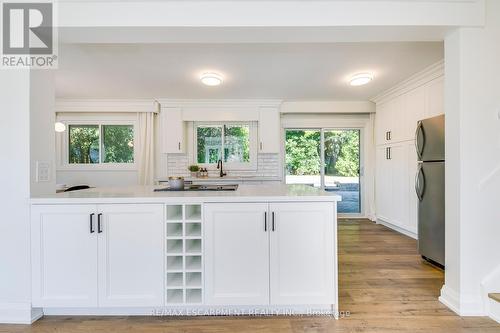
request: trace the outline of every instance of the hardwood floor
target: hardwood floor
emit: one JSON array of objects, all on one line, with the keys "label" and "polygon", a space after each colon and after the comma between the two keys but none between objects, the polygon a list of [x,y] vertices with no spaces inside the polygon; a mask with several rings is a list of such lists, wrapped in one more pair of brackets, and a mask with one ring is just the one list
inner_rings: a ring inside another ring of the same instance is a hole
[{"label": "hardwood floor", "polygon": [[443,272],[423,262],[417,254],[415,241],[382,226],[374,224],[366,220],[340,220],[339,225],[339,282],[340,310],[351,313],[347,317],[337,320],[325,317],[160,317],[46,317],[31,326],[21,325],[0,325],[0,332],[17,333],[21,332],[52,333],[113,332],[119,333],[140,332],[145,333],[196,332],[225,332],[229,333],[242,332],[262,333],[269,332],[365,332],[369,333],[394,332],[442,332],[449,333],[472,332],[500,332],[500,325],[489,319],[481,317],[459,318],[437,300],[443,281]]}]

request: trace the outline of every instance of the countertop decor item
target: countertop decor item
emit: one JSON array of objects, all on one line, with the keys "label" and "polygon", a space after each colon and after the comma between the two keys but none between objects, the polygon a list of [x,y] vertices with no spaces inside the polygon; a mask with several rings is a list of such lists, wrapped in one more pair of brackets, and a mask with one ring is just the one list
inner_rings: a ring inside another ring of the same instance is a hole
[{"label": "countertop decor item", "polygon": [[192,178],[193,177],[197,177],[199,176],[200,168],[198,165],[190,165],[188,168],[188,169],[191,173]]}]

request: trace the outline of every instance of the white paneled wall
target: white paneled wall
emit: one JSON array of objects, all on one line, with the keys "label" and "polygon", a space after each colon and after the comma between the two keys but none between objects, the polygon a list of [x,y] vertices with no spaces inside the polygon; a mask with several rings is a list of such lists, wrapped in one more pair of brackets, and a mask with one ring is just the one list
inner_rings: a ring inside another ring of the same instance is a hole
[{"label": "white paneled wall", "polygon": [[[280,165],[280,154],[258,154],[257,170],[227,170],[228,175],[232,177],[237,177],[244,176],[248,177],[252,176],[257,177],[264,177],[266,178],[271,177],[279,179],[281,174]],[[187,168],[191,164],[189,156],[186,154],[167,154],[167,176],[180,176],[189,177],[190,173]],[[209,176],[217,176],[219,170],[209,170]]]}]

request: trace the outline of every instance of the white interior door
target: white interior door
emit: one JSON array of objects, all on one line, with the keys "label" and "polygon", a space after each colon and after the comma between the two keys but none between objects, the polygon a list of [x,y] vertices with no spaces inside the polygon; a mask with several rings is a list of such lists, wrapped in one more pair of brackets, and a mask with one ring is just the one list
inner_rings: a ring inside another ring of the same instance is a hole
[{"label": "white interior door", "polygon": [[275,221],[271,221],[270,242],[270,276],[271,304],[336,304],[335,282],[335,274],[336,250],[334,246],[335,242],[335,203],[274,203],[270,205],[271,218]]},{"label": "white interior door", "polygon": [[101,223],[98,227],[98,244],[99,254],[98,258],[99,276],[99,306],[162,306],[164,302],[164,246],[163,205],[144,204],[138,205],[117,205],[98,205]]},{"label": "white interior door", "polygon": [[33,206],[31,211],[32,221],[32,298],[33,306],[46,307],[97,307],[97,233],[91,225],[91,214],[95,213],[96,205],[54,205],[52,206]]},{"label": "white interior door", "polygon": [[269,303],[269,234],[266,227],[265,213],[267,214],[268,204],[262,203],[232,203],[230,204],[206,204],[204,209],[205,215],[205,299],[208,304],[225,305],[264,305]]}]

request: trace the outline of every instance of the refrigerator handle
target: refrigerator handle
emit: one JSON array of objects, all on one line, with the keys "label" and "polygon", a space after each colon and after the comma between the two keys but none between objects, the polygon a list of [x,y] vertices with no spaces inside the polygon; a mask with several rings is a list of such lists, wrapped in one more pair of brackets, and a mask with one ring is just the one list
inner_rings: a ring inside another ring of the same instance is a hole
[{"label": "refrigerator handle", "polygon": [[[418,121],[417,123],[417,127],[415,133],[415,146],[418,158],[418,160],[422,160],[422,154],[424,149],[425,143],[425,134],[422,121]],[[420,145],[420,141],[421,139],[421,143]]]},{"label": "refrigerator handle", "polygon": [[[415,181],[415,190],[419,201],[421,201],[423,200],[423,196],[425,189],[425,174],[424,174],[422,165],[420,163],[418,170],[416,174]],[[422,176],[422,185],[420,181],[420,180],[420,176]]]}]

